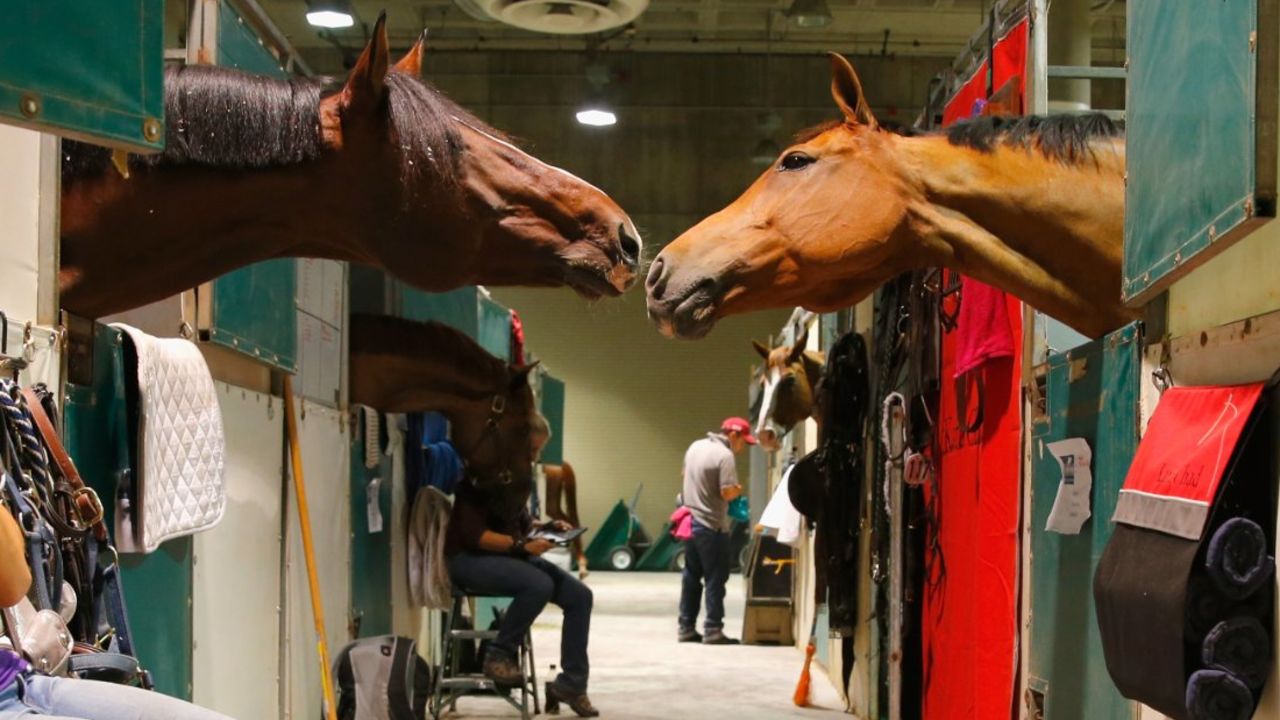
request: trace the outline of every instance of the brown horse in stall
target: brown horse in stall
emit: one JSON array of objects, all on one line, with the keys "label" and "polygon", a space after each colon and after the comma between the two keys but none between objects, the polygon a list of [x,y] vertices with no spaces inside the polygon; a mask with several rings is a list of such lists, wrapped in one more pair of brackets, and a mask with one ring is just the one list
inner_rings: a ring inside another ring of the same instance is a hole
[{"label": "brown horse in stall", "polygon": [[64,308],[91,319],[162,299],[254,262],[281,257],[331,258],[380,267],[417,288],[438,292],[469,284],[552,286],[569,285],[588,298],[618,295],[634,283],[641,253],[640,237],[628,216],[602,191],[562,170],[531,157],[420,78],[422,41],[396,67],[390,67],[384,17],[379,18],[370,41],[343,86],[308,78],[270,79],[212,66],[169,67],[165,79],[166,145],[158,156],[113,157],[108,149],[69,142],[64,143],[60,283]]},{"label": "brown horse in stall", "polygon": [[350,401],[393,413],[436,411],[450,420],[451,438],[473,483],[509,511],[527,501],[532,487],[532,466],[540,449],[532,438],[538,422],[538,411],[528,377],[535,364],[517,367],[497,359],[460,331],[436,322],[421,323],[387,316],[352,315],[350,346]]},{"label": "brown horse in stall", "polygon": [[796,425],[813,416],[815,407],[815,391],[822,376],[825,358],[822,353],[805,350],[809,332],[807,326],[793,345],[769,349],[754,339],[751,344],[766,362],[761,374],[761,404],[754,434],[767,444]]},{"label": "brown horse in stall", "polygon": [[954,269],[1007,291],[1089,336],[1098,336],[1136,317],[1120,303],[1125,154],[1121,130],[1102,115],[978,119],[956,125],[940,134],[912,137],[882,131],[871,113],[855,71],[845,58],[832,54],[832,93],[844,119],[804,135],[737,200],[677,238],[656,257],[646,281],[650,316],[664,334],[688,338],[703,337],[722,316],[799,304],[812,311],[830,312],[860,301],[889,279],[911,269],[938,266]]},{"label": "brown horse in stall", "polygon": [[[553,520],[563,521],[576,528],[581,526],[577,508],[576,489],[576,475],[572,466],[567,461],[557,465],[548,464],[543,466],[546,482],[545,513]],[[588,574],[587,561],[584,551],[581,535],[572,541],[570,545],[580,579]]]}]

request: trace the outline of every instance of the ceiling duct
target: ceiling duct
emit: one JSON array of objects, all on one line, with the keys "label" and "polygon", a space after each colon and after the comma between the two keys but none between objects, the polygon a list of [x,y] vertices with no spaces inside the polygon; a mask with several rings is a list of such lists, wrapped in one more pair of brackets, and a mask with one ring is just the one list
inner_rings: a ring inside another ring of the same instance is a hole
[{"label": "ceiling duct", "polygon": [[551,34],[588,34],[623,26],[635,20],[649,6],[649,0],[454,0],[470,15],[475,16],[477,10],[488,18],[516,27],[532,31]]}]

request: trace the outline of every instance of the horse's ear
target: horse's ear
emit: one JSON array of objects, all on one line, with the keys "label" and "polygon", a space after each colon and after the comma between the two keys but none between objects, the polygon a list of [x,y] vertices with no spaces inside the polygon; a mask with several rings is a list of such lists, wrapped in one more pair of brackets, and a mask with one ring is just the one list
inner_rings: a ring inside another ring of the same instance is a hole
[{"label": "horse's ear", "polygon": [[763,345],[754,339],[752,341],[752,346],[761,357],[767,360],[771,351]]},{"label": "horse's ear", "polygon": [[528,384],[528,379],[533,370],[539,365],[540,360],[535,360],[527,365],[511,367],[512,373],[509,390],[513,392],[522,388]]},{"label": "horse's ear", "polygon": [[878,128],[878,124],[865,99],[860,81],[851,63],[842,55],[835,53],[829,53],[832,66],[832,96],[848,122],[864,125],[873,130]]},{"label": "horse's ear", "polygon": [[422,64],[427,36],[427,29],[424,28],[418,39],[404,57],[395,64],[395,69],[415,77],[421,77],[422,73]]},{"label": "horse's ear", "polygon": [[363,112],[371,112],[381,107],[386,91],[385,81],[389,66],[389,53],[384,11],[379,15],[368,43],[358,59],[347,81],[343,93],[346,107],[352,110]]},{"label": "horse's ear", "polygon": [[787,361],[788,365],[794,364],[800,360],[804,353],[807,345],[809,328],[805,326],[793,345]]}]

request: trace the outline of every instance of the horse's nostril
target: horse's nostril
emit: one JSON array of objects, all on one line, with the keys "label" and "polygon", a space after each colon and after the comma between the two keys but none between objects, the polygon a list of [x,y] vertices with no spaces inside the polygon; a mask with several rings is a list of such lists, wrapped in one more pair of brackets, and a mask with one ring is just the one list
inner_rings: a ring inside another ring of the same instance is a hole
[{"label": "horse's nostril", "polygon": [[652,264],[646,279],[646,286],[649,291],[651,296],[655,299],[660,299],[665,283],[662,283],[662,278],[664,274],[665,262],[660,255]]},{"label": "horse's nostril", "polygon": [[638,264],[641,248],[640,242],[628,234],[625,225],[620,225],[618,230],[620,247],[625,261],[630,265],[634,265]]}]

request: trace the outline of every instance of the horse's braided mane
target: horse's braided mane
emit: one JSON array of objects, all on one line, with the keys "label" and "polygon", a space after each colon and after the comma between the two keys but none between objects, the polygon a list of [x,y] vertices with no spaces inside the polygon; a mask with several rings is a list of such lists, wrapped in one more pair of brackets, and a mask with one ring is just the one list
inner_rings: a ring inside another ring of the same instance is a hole
[{"label": "horse's braided mane", "polygon": [[365,353],[439,357],[450,355],[457,366],[475,370],[478,378],[482,372],[496,378],[505,378],[507,374],[507,363],[491,354],[466,334],[450,326],[434,321],[420,322],[387,315],[355,314],[351,319],[350,353],[355,354]]},{"label": "horse's braided mane", "polygon": [[[1049,159],[1070,163],[1083,162],[1092,158],[1092,144],[1093,140],[1121,137],[1125,134],[1123,125],[1100,113],[1087,113],[1078,115],[1066,114],[1043,116],[990,116],[961,121],[938,131],[925,131],[905,126],[892,128],[892,132],[905,136],[944,135],[952,145],[971,148],[985,153],[992,152],[999,146],[1036,150]],[[842,121],[829,121],[802,131],[795,136],[794,143],[804,143],[842,124]]]},{"label": "horse's braided mane", "polygon": [[[304,163],[319,158],[324,149],[320,131],[320,99],[341,89],[341,81],[333,78],[271,78],[222,67],[198,65],[170,65],[165,69],[165,148],[156,155],[130,155],[130,168],[185,165],[197,165],[237,170],[250,170]],[[463,148],[457,123],[461,122],[500,138],[505,136],[453,102],[424,80],[393,69],[387,76],[387,135],[399,156],[402,182],[408,187],[420,187],[416,181],[429,172],[439,184],[456,187]],[[110,168],[110,149],[67,140],[64,145],[62,172],[64,183],[100,176]]]}]

